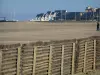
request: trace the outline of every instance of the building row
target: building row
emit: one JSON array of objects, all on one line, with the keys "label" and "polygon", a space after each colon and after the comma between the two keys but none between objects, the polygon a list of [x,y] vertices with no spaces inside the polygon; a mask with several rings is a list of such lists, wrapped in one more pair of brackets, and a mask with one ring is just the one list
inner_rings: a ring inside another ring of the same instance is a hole
[{"label": "building row", "polygon": [[83,20],[100,20],[100,8],[98,8],[86,7],[85,12],[68,12],[65,10],[56,10],[53,12],[51,11],[47,11],[47,13],[43,13],[37,14],[35,19],[29,20],[32,21],[59,21],[70,20],[74,20],[78,21]]}]

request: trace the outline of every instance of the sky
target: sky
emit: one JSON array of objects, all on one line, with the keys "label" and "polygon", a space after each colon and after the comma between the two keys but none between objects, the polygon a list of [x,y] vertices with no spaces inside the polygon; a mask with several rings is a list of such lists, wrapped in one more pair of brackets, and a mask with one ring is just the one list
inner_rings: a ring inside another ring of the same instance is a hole
[{"label": "sky", "polygon": [[0,0],[0,17],[4,16],[8,18],[6,19],[10,19],[14,18],[20,20],[28,20],[33,18],[37,15],[35,14],[41,13],[45,13],[49,10],[50,11],[59,10],[59,9],[63,10],[67,10],[69,12],[76,12],[80,11],[81,12],[85,11],[85,9],[88,5],[89,6],[96,8],[94,7],[100,7],[100,0]]}]

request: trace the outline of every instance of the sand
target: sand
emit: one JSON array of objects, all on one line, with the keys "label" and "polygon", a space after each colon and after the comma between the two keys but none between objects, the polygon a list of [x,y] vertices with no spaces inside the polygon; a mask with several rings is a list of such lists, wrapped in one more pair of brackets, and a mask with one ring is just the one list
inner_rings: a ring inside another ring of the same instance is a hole
[{"label": "sand", "polygon": [[59,23],[61,22],[57,23],[53,23],[49,22],[51,23],[43,22],[1,22],[0,25],[0,41],[1,45],[3,43],[25,43],[39,41],[44,41],[57,40],[72,39],[84,38],[92,36],[100,36],[100,31],[96,31],[96,22],[87,22],[89,23],[83,22],[71,22]]}]

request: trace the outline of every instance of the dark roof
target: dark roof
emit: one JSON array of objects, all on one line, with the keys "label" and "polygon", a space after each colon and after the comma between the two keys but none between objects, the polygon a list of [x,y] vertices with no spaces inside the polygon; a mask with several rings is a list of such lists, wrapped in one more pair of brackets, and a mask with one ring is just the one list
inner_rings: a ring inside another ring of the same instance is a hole
[{"label": "dark roof", "polygon": [[36,17],[41,17],[45,14],[44,13],[40,13],[39,15],[38,13]]},{"label": "dark roof", "polygon": [[50,14],[51,12],[52,11],[47,11],[47,14]]},{"label": "dark roof", "polygon": [[55,12],[50,13],[53,15]]}]

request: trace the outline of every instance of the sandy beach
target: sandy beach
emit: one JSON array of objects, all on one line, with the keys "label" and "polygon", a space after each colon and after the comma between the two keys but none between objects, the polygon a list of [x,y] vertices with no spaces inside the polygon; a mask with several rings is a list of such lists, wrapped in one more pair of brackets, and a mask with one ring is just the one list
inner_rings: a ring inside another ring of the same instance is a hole
[{"label": "sandy beach", "polygon": [[57,40],[72,39],[83,38],[93,36],[100,36],[100,31],[96,31],[96,22],[87,22],[89,23],[83,22],[68,22],[62,23],[58,22],[60,23],[42,22],[1,22],[0,25],[0,43],[24,43],[38,41],[44,41]]}]

